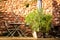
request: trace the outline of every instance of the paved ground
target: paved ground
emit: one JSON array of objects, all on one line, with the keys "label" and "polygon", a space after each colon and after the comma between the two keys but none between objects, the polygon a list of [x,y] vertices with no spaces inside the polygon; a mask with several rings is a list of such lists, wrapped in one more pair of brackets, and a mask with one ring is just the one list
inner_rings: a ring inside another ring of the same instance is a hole
[{"label": "paved ground", "polygon": [[60,38],[37,38],[39,39],[28,37],[30,38],[26,37],[27,38],[23,37],[25,38],[19,37],[0,37],[0,40],[60,40]]}]

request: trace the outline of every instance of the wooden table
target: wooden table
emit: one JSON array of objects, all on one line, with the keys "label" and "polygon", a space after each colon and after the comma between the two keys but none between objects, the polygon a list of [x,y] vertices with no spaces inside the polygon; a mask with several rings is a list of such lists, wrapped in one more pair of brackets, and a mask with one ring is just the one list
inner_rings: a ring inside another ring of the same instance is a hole
[{"label": "wooden table", "polygon": [[[20,25],[24,24],[22,25],[26,25],[23,23],[8,23],[14,27],[14,29],[7,29],[9,33],[8,36],[10,35],[11,36],[15,36],[13,35],[17,32],[19,35],[20,36],[25,36],[22,30],[20,30],[19,26],[20,28]],[[13,31],[10,31],[11,30]]]}]

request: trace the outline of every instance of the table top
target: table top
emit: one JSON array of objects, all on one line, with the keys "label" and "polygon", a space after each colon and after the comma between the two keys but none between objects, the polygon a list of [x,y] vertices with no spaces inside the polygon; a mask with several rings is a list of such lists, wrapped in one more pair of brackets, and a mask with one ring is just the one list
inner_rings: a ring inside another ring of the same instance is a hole
[{"label": "table top", "polygon": [[11,25],[24,25],[26,23],[8,23]]}]

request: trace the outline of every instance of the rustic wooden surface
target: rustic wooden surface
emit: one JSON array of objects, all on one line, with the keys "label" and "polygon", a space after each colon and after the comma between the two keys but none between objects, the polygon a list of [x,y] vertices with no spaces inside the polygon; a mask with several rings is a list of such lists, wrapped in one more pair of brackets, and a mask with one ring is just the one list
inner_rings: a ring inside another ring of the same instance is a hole
[{"label": "rustic wooden surface", "polygon": [[37,38],[27,37],[22,38],[24,37],[0,37],[0,40],[60,40],[60,38],[39,38],[35,39]]}]

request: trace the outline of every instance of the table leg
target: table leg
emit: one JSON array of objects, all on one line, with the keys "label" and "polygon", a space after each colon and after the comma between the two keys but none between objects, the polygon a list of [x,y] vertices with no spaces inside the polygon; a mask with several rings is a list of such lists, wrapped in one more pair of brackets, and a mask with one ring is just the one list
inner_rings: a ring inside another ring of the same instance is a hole
[{"label": "table leg", "polygon": [[19,34],[19,36],[23,36],[26,37],[23,31],[19,29],[19,25],[16,29],[16,30]]},{"label": "table leg", "polygon": [[9,30],[9,34],[7,36],[11,35],[13,32],[14,31],[10,32]]},{"label": "table leg", "polygon": [[18,33],[20,37],[23,36],[25,37],[25,35],[22,30],[19,29],[19,25],[15,25],[12,27],[15,27],[12,31],[11,33],[9,29],[8,30],[9,33],[8,36],[10,35],[11,36],[13,37],[15,33],[15,32],[19,32]]},{"label": "table leg", "polygon": [[19,29],[18,25],[14,25],[15,29],[13,33],[12,32],[11,36],[14,36],[15,32],[18,32],[19,36],[22,36],[18,30],[19,30]]},{"label": "table leg", "polygon": [[27,36],[22,32],[24,31],[20,30],[19,31],[21,32],[21,36],[22,34],[25,38]]}]

